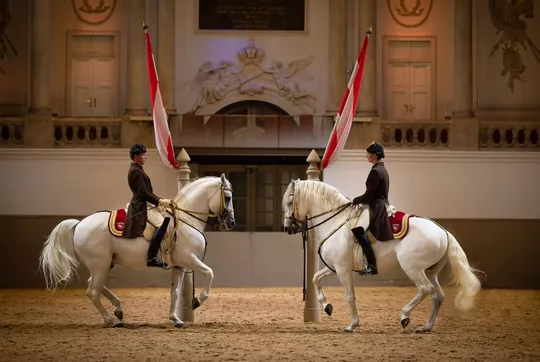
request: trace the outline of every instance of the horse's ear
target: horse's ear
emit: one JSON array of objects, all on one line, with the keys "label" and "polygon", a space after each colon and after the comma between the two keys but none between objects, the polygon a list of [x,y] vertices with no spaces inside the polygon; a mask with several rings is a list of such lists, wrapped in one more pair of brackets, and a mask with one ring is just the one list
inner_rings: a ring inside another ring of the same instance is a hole
[{"label": "horse's ear", "polygon": [[221,176],[221,182],[224,183],[226,182],[226,178],[224,173],[222,173]]}]

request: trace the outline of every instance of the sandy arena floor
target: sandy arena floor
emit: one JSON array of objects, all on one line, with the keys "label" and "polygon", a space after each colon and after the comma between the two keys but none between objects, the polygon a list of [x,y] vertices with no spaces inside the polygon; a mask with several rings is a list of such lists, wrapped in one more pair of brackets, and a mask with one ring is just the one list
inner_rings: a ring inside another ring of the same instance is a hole
[{"label": "sandy arena floor", "polygon": [[[361,324],[354,334],[342,332],[349,323],[349,314],[342,288],[326,288],[328,300],[335,306],[332,318],[322,312],[322,322],[315,324],[304,324],[301,288],[237,289],[213,289],[210,299],[196,311],[196,322],[176,330],[168,320],[169,290],[160,288],[112,290],[123,300],[125,328],[105,328],[99,314],[81,289],[51,293],[41,290],[0,290],[0,361],[84,360],[123,361],[153,361],[157,360],[196,361],[354,361],[362,360],[433,361],[462,359],[472,361],[540,361],[540,291],[483,290],[477,300],[477,309],[464,315],[454,309],[452,291],[445,287],[447,296],[433,333],[425,335],[413,332],[426,322],[432,302],[427,298],[413,313],[410,326],[403,331],[399,323],[400,309],[416,294],[413,288],[358,288],[356,292]],[[112,311],[110,304],[102,297],[105,306]]]}]

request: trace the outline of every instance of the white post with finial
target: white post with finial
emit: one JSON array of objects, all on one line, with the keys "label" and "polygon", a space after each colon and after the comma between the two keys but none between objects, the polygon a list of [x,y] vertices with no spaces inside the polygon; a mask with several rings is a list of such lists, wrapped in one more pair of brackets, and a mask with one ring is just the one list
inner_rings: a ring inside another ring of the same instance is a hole
[{"label": "white post with finial", "polygon": [[[319,261],[316,244],[312,237],[313,233],[308,231],[308,237],[306,243],[306,294],[304,310],[304,322],[316,322],[320,321],[320,309],[313,281],[314,274],[319,270]],[[314,149],[312,150],[307,159],[309,165],[306,172],[307,179],[319,181],[321,172],[317,165],[321,160]],[[312,225],[308,222],[308,226]]]},{"label": "white post with finial", "polygon": [[[185,322],[194,322],[194,310],[192,309],[193,291],[193,271],[184,274],[181,298],[182,302],[180,312],[180,319]],[[182,187],[188,184],[190,180],[190,175],[191,171],[188,163],[191,159],[183,147],[177,157],[177,162],[179,166],[177,171],[178,191],[182,190]]]}]

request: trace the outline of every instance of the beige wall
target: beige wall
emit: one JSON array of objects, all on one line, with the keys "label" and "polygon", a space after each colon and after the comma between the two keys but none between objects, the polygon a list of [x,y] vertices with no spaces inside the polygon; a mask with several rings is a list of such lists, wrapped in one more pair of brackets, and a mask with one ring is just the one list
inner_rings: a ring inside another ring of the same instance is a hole
[{"label": "beige wall", "polygon": [[[538,271],[531,271],[524,267],[540,263],[537,237],[540,232],[539,194],[537,187],[540,182],[540,155],[524,153],[518,160],[509,153],[465,152],[410,152],[388,151],[388,168],[391,173],[391,202],[400,210],[433,218],[455,234],[472,262],[488,274],[487,285],[498,287],[540,287]],[[0,244],[4,250],[0,258],[0,286],[43,286],[42,276],[37,272],[37,258],[47,235],[59,221],[73,217],[79,218],[98,210],[124,207],[130,196],[125,180],[128,163],[127,150],[80,151],[70,150],[22,150],[0,150],[0,168],[4,177],[0,195]],[[205,261],[216,272],[215,286],[241,286],[302,285],[302,245],[300,235],[290,236],[280,233],[209,232],[207,236],[209,248]],[[346,196],[355,196],[362,192],[369,165],[354,151],[345,150],[341,160],[325,171],[325,182],[337,186]],[[111,273],[110,283],[114,286],[134,286],[169,285],[168,274],[162,271],[137,272],[116,266]],[[146,170],[151,177],[157,194],[163,197],[172,197],[176,192],[176,174],[163,167],[155,150],[150,150]],[[408,282],[401,273],[368,279],[357,277],[357,283],[394,284],[401,285]],[[81,268],[82,281],[74,286],[84,284],[86,272]],[[202,275],[196,275],[197,286],[202,280]],[[20,277],[13,274],[14,267],[19,271]]]},{"label": "beige wall", "polygon": [[[490,54],[494,47],[505,34],[504,30],[500,33],[495,25],[498,21],[493,19],[489,11],[489,0],[476,0],[474,10],[474,35],[473,39],[475,50],[475,101],[477,110],[482,116],[485,112],[487,118],[512,120],[521,119],[540,119],[540,92],[538,91],[540,82],[540,51],[534,56],[532,47],[529,41],[540,50],[540,16],[538,6],[536,6],[533,19],[522,16],[516,22],[516,26],[526,25],[524,30],[515,29],[511,32],[506,32],[506,35],[523,37],[527,50],[521,45],[516,46],[519,56],[505,60],[503,54],[503,44],[491,57]],[[510,73],[502,74],[504,67],[504,62],[513,63],[517,66],[515,70],[519,70],[519,57],[525,69],[519,74],[520,80],[514,80],[515,89],[512,93],[509,87]],[[513,19],[512,15],[508,15],[508,19]],[[509,111],[516,111],[510,115]]]}]

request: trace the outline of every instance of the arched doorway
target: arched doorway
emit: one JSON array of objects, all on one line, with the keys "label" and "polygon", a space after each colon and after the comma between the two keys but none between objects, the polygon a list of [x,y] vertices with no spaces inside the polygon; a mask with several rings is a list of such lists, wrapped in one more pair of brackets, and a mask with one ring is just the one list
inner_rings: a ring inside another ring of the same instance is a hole
[{"label": "arched doorway", "polygon": [[227,115],[280,115],[285,116],[289,114],[283,110],[283,109],[271,103],[262,101],[253,101],[242,101],[231,104],[219,110],[216,114]]}]

